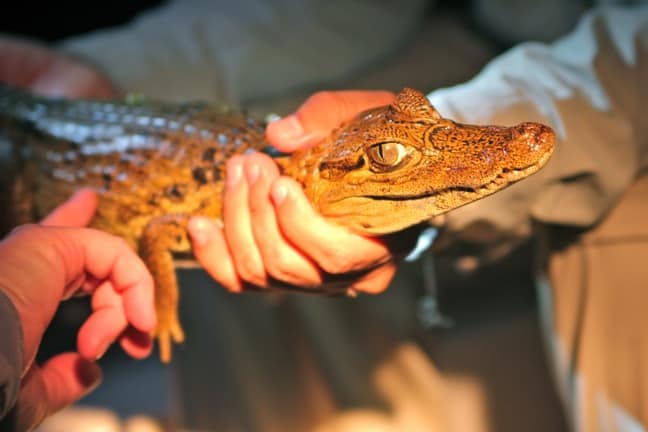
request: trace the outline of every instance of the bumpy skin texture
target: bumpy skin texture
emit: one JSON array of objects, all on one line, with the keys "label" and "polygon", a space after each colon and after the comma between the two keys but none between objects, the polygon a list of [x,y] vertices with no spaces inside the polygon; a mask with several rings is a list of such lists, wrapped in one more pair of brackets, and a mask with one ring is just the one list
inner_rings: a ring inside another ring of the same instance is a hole
[{"label": "bumpy skin texture", "polygon": [[[262,123],[226,109],[197,103],[174,105],[143,101],[110,102],[46,100],[0,86],[0,132],[13,142],[19,170],[13,191],[16,224],[45,214],[80,187],[91,187],[99,193],[99,207],[91,226],[124,237],[141,255],[153,275],[156,284],[157,332],[163,362],[171,359],[171,343],[185,340],[177,315],[178,290],[172,254],[191,250],[185,227],[191,215],[221,218],[224,162],[231,154],[266,148]],[[549,127],[532,122],[510,127],[460,125],[441,117],[420,92],[405,88],[391,105],[367,111],[334,131],[327,139],[313,147],[276,160],[283,172],[301,182],[309,199],[324,216],[362,234],[385,234],[395,232],[490,194],[537,171],[547,162],[553,150],[554,134]]]},{"label": "bumpy skin texture", "polygon": [[296,178],[303,184],[307,195],[321,214],[338,223],[365,234],[384,234],[400,230],[486,196],[534,173],[548,161],[553,151],[555,135],[550,127],[536,123],[523,123],[512,127],[463,125],[441,117],[424,95],[417,91],[405,88],[390,106],[373,109],[360,114],[354,119],[336,130],[325,140],[315,147],[296,153],[288,160],[280,160],[284,173]]}]

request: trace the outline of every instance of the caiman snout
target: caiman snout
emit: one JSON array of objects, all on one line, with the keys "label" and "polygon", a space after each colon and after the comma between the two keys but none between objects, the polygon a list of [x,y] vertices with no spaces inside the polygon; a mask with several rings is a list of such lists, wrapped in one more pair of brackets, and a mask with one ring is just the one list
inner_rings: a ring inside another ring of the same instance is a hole
[{"label": "caiman snout", "polygon": [[514,169],[521,169],[536,165],[543,165],[549,158],[553,150],[555,141],[555,134],[552,128],[538,123],[526,122],[513,127],[513,138],[506,146],[507,153],[515,163]]}]

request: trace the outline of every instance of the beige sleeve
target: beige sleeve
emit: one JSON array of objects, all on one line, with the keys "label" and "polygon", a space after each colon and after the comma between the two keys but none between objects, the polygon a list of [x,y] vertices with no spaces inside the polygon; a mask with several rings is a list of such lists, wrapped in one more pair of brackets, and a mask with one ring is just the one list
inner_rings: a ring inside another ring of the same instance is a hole
[{"label": "beige sleeve", "polygon": [[551,45],[529,43],[516,47],[495,60],[471,81],[463,85],[434,92],[428,97],[444,116],[472,123],[491,123],[508,125],[529,120],[539,121],[551,125],[558,134],[557,147],[553,157],[542,171],[502,192],[449,213],[445,221],[446,232],[470,241],[486,243],[530,236],[533,222],[588,228],[600,221],[648,163],[648,6],[632,8],[603,8],[585,15],[573,33]]},{"label": "beige sleeve", "polygon": [[214,100],[241,103],[277,96],[292,90],[304,90],[315,84],[333,83],[373,64],[405,43],[422,18],[427,0],[412,0],[405,2],[397,0],[250,0],[223,1],[202,0],[176,0],[141,15],[125,27],[99,31],[64,41],[60,48],[72,54],[82,56],[102,68],[122,89],[165,99],[189,99]]}]

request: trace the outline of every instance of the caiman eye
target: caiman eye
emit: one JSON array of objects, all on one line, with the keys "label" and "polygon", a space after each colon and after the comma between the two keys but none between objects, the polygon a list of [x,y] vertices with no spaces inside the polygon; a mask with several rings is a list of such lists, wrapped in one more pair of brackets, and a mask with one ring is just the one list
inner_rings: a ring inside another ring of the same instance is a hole
[{"label": "caiman eye", "polygon": [[384,169],[395,167],[401,163],[407,153],[405,146],[396,142],[384,142],[372,146],[367,150],[367,154],[374,166]]}]

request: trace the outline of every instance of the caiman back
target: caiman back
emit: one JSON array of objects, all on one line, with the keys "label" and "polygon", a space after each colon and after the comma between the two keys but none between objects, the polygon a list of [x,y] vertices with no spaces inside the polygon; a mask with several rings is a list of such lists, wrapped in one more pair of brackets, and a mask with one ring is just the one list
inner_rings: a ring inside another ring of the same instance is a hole
[{"label": "caiman back", "polygon": [[100,196],[100,204],[92,225],[125,238],[135,247],[143,229],[152,217],[179,213],[202,214],[213,217],[219,217],[224,161],[232,154],[265,147],[264,126],[261,122],[227,108],[200,103],[168,104],[135,99],[120,101],[75,101],[42,99],[9,87],[0,86],[0,135],[5,137],[5,162],[10,182],[3,182],[3,198],[9,203],[5,227],[40,219],[81,187],[93,188]]}]

